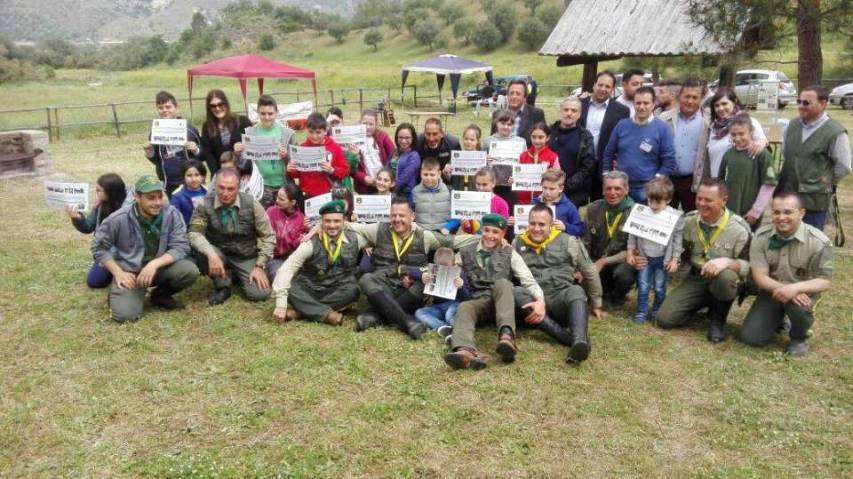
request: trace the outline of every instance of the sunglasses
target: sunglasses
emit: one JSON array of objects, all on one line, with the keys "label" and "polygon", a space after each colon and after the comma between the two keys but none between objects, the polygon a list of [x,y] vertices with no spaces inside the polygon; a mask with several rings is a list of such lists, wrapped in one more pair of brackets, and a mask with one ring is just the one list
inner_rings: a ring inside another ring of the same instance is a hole
[{"label": "sunglasses", "polygon": [[209,105],[210,109],[218,109],[222,108],[222,109],[226,108],[226,106],[224,102],[221,102],[217,103],[210,103]]},{"label": "sunglasses", "polygon": [[796,102],[798,105],[807,106],[811,105],[813,103],[808,100],[802,100],[798,99]]}]

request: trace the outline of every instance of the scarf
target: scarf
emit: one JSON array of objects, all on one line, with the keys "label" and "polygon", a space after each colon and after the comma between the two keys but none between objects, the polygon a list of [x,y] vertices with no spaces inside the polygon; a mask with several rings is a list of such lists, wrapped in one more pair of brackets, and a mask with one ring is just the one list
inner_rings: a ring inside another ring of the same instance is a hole
[{"label": "scarf", "polygon": [[711,125],[712,135],[715,140],[719,140],[728,135],[730,125],[735,118],[739,116],[746,115],[746,113],[741,111],[736,107],[733,113],[730,117],[723,119],[724,118],[719,118]]},{"label": "scarf", "polygon": [[768,243],[768,248],[771,250],[780,250],[786,245],[791,242],[795,239],[793,235],[789,238],[785,238],[777,233],[770,236]]},{"label": "scarf", "polygon": [[552,228],[552,229],[547,238],[540,243],[534,242],[529,236],[527,230],[519,237],[523,244],[527,247],[533,250],[537,255],[541,255],[545,248],[559,236],[560,231]]}]

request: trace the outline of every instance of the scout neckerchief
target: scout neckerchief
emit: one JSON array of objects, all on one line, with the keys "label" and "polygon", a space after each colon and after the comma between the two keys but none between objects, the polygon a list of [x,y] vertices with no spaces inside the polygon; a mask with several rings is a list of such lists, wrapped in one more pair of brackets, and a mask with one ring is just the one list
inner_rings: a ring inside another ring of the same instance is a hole
[{"label": "scout neckerchief", "polygon": [[705,259],[713,247],[715,243],[726,227],[731,217],[728,209],[725,209],[722,219],[718,221],[716,228],[708,240],[699,215],[696,216],[697,228],[697,233],[702,244],[703,248],[703,255],[700,261],[700,266],[704,266]]},{"label": "scout neckerchief", "polygon": [[782,248],[789,243],[795,239],[793,236],[787,238],[775,233],[769,238],[768,245],[769,250],[778,250]]},{"label": "scout neckerchief", "polygon": [[342,250],[342,245],[344,236],[342,232],[339,236],[336,242],[336,248],[333,252],[330,246],[330,240],[329,236],[324,231],[322,234],[322,243],[324,248],[327,253],[329,265],[335,265],[338,261],[340,257]]},{"label": "scout neckerchief", "polygon": [[540,243],[537,243],[530,239],[528,235],[528,231],[526,231],[519,237],[523,244],[528,247],[534,251],[537,255],[541,255],[544,250],[545,250],[546,246],[556,239],[560,235],[560,230],[552,228],[547,238]]},{"label": "scout neckerchief", "polygon": [[409,237],[403,243],[401,248],[398,238],[395,232],[392,229],[391,233],[392,241],[397,261],[397,273],[400,274],[401,270],[400,261],[401,263],[401,258],[407,251],[411,245],[415,235],[413,230],[411,231]]},{"label": "scout neckerchief", "polygon": [[[608,204],[605,211],[606,231],[608,239],[612,239],[615,234],[622,218],[624,211],[633,206],[634,202],[629,196],[626,196],[619,204],[613,207]],[[618,214],[614,214],[618,212]]]}]

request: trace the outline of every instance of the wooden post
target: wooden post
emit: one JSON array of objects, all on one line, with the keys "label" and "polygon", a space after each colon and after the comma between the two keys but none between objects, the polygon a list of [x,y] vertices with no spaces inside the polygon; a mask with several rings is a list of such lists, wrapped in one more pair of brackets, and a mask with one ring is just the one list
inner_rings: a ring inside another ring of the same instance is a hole
[{"label": "wooden post", "polygon": [[114,124],[117,138],[120,138],[120,126],[117,114],[116,105],[113,103],[111,103],[111,107],[114,120]]},{"label": "wooden post", "polygon": [[329,90],[330,98],[330,106],[334,106],[335,104],[334,96],[334,92],[333,90]]},{"label": "wooden post", "polygon": [[594,86],[597,73],[598,63],[597,61],[592,61],[584,64],[582,80],[582,92],[592,92]]},{"label": "wooden post", "polygon": [[56,128],[56,140],[58,141],[60,140],[61,132],[61,128],[59,118],[59,109],[58,107],[54,107],[54,116]]},{"label": "wooden post", "polygon": [[359,87],[358,91],[359,95],[359,116],[364,111],[363,96],[363,89]]},{"label": "wooden post", "polygon": [[47,126],[49,137],[49,141],[53,141],[53,133],[52,120],[50,111],[49,107],[45,109],[47,114]]},{"label": "wooden post", "polygon": [[416,85],[412,85],[413,89],[413,99],[414,107],[417,107],[417,87]]}]

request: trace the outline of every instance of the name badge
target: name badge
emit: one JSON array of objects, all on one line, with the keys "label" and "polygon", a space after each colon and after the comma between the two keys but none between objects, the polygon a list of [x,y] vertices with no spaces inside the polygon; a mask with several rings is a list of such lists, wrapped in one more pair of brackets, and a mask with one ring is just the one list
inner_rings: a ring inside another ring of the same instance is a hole
[{"label": "name badge", "polygon": [[645,140],[640,144],[640,148],[643,152],[648,153],[652,150],[652,145],[646,141]]}]

